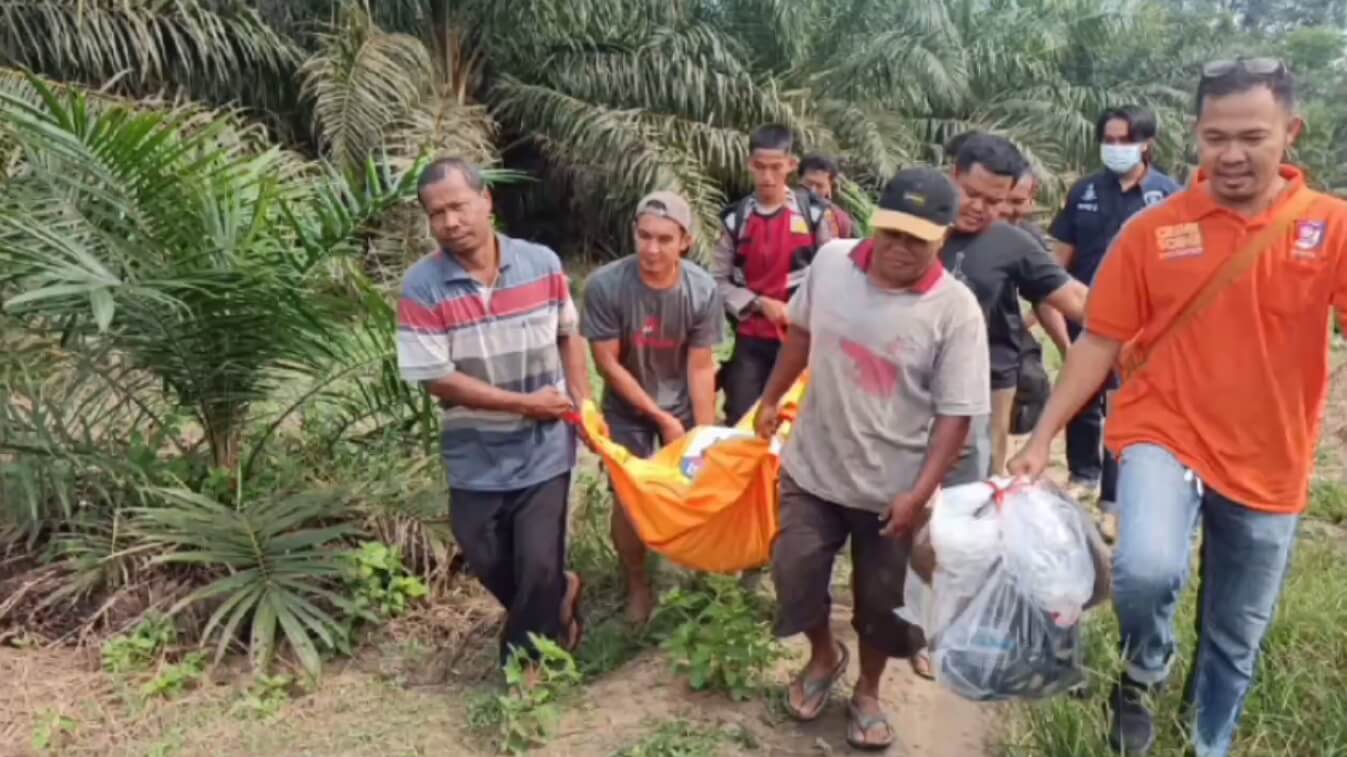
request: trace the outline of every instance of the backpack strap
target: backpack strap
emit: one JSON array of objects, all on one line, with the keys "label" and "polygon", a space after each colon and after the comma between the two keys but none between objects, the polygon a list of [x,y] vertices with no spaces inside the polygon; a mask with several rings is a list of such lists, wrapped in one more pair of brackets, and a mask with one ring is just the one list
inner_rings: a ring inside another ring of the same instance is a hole
[{"label": "backpack strap", "polygon": [[1124,382],[1137,375],[1148,363],[1151,356],[1200,315],[1234,282],[1254,267],[1264,252],[1274,248],[1293,220],[1320,198],[1318,193],[1303,187],[1278,211],[1276,216],[1258,233],[1253,236],[1215,272],[1173,318],[1145,345],[1135,342],[1129,345],[1120,358],[1120,368]]},{"label": "backpack strap", "polygon": [[722,225],[734,241],[733,267],[737,269],[742,267],[745,263],[740,249],[746,237],[749,215],[752,211],[753,198],[751,194],[744,197],[737,203],[726,208],[722,215]]},{"label": "backpack strap", "polygon": [[801,187],[794,190],[796,203],[802,214],[804,215],[810,236],[814,239],[816,247],[818,245],[818,229],[825,218],[830,206],[828,202],[810,190]]}]

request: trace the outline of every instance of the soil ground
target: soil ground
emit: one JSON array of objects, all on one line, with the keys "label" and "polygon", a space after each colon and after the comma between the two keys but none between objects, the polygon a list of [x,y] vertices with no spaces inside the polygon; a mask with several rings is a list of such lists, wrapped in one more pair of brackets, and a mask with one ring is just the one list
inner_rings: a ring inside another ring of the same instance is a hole
[{"label": "soil ground", "polygon": [[[99,671],[93,654],[72,650],[21,650],[0,648],[0,677],[7,692],[0,696],[0,756],[40,754],[33,746],[35,735],[52,734],[61,754],[125,756],[158,755],[344,755],[485,755],[495,751],[469,728],[468,701],[490,684],[461,681],[422,687],[409,683],[408,670],[428,665],[428,658],[413,645],[388,640],[347,665],[329,670],[317,690],[288,702],[278,716],[267,720],[230,715],[230,704],[241,696],[236,683],[207,686],[177,701],[157,703],[142,709],[127,704],[135,698],[115,678]],[[721,695],[692,693],[658,650],[650,650],[583,687],[578,700],[567,705],[556,736],[532,754],[554,757],[569,755],[610,755],[640,742],[664,723],[681,722],[699,730],[735,732],[735,742],[721,745],[718,754],[808,755],[850,752],[845,742],[845,700],[856,673],[855,664],[824,715],[813,724],[799,725],[783,716],[770,697],[737,704]],[[906,664],[894,664],[882,694],[904,748],[890,752],[949,757],[987,755],[998,710],[964,701],[934,684],[916,678]],[[803,661],[804,646],[794,641],[774,677],[783,684]],[[854,647],[848,607],[840,596],[833,613],[838,637]],[[52,725],[60,715],[70,719],[67,731]]]}]

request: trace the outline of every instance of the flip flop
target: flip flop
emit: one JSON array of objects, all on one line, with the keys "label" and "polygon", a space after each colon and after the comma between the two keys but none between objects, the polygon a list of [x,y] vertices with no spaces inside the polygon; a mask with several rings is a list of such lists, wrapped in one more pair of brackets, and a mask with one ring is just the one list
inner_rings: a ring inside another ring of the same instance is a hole
[{"label": "flip flop", "polygon": [[[888,717],[884,714],[869,716],[861,714],[854,698],[848,701],[848,725],[846,739],[849,746],[860,751],[880,752],[889,749],[894,743],[896,736]],[[863,740],[874,727],[882,724],[885,728],[887,739],[881,742],[872,742]],[[853,739],[853,726],[860,729],[861,739]]]},{"label": "flip flop", "polygon": [[[849,651],[845,645],[837,642],[840,658],[834,669],[824,678],[812,680],[805,678],[805,672],[801,671],[787,688],[784,704],[787,713],[798,722],[810,722],[817,719],[826,708],[828,694],[845,673],[849,663]],[[804,696],[802,702],[806,706],[822,697],[822,701],[811,715],[792,706],[790,695],[790,687],[800,683]]]},{"label": "flip flop", "polygon": [[565,649],[570,652],[576,651],[582,642],[585,628],[582,613],[581,599],[584,585],[583,579],[576,573],[567,570],[566,575],[567,581],[567,591],[563,599],[562,610],[562,624],[566,632]]},{"label": "flip flop", "polygon": [[935,676],[931,666],[931,661],[928,649],[924,647],[912,655],[909,661],[913,671],[917,676],[926,680],[934,680]]}]

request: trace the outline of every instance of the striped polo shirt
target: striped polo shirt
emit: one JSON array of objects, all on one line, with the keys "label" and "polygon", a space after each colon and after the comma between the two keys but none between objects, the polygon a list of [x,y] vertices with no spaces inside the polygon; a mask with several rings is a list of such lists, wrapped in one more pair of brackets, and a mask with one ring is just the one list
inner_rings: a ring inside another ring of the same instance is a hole
[{"label": "striped polo shirt", "polygon": [[[558,256],[547,247],[498,234],[500,273],[494,289],[476,281],[452,254],[439,250],[419,260],[406,274],[399,310],[398,359],[403,380],[413,383],[431,382],[458,372],[504,390],[526,394],[552,385],[565,392],[565,381],[557,338],[577,334],[578,318]],[[473,409],[442,402],[442,454],[452,488],[481,491],[511,491],[536,485],[571,470],[576,460],[576,437],[564,421],[540,422],[511,413]]]}]

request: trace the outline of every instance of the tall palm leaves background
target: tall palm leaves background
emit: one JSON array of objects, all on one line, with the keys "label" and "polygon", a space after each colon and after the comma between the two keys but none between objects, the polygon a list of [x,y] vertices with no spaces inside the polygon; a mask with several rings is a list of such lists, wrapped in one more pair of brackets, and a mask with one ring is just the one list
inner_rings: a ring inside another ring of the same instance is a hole
[{"label": "tall palm leaves background", "polygon": [[[447,534],[405,507],[368,509],[357,491],[316,494],[268,488],[269,442],[320,404],[332,416],[323,446],[390,433],[413,447],[432,447],[436,430],[429,402],[397,380],[390,295],[405,267],[430,246],[412,191],[417,162],[433,154],[463,155],[489,168],[500,222],[514,234],[548,243],[571,260],[600,260],[628,250],[630,211],[641,194],[659,187],[683,191],[697,208],[699,252],[714,240],[719,209],[749,189],[745,166],[750,130],[770,120],[792,126],[803,148],[837,156],[847,178],[841,200],[864,218],[868,197],[901,166],[942,161],[948,138],[974,127],[1001,132],[1022,146],[1043,179],[1047,204],[1093,164],[1093,117],[1107,105],[1141,101],[1160,114],[1162,164],[1180,176],[1187,171],[1190,94],[1199,62],[1229,52],[1274,51],[1315,76],[1306,89],[1311,128],[1300,155],[1323,185],[1345,186],[1341,2],[1272,15],[1237,2],[1114,0],[80,0],[0,0],[0,528],[0,547],[49,557],[27,591],[0,601],[0,625],[99,596],[137,591],[168,564],[185,565],[191,577],[165,607],[206,607],[220,650],[244,637],[260,665],[273,658],[278,630],[310,673],[340,627],[330,555],[351,531],[412,534],[414,552],[447,562]],[[83,613],[79,628],[107,627],[106,612]]]}]

